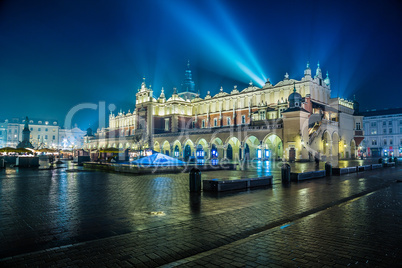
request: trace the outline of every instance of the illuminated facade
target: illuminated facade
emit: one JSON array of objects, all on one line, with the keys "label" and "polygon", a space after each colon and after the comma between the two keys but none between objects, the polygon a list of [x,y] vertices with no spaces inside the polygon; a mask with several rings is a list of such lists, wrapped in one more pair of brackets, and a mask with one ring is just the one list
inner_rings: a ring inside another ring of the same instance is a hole
[{"label": "illuminated facade", "polygon": [[[127,113],[109,114],[109,128],[98,130],[94,137],[86,140],[85,147],[90,149],[115,148],[138,150],[149,148],[169,155],[183,158],[226,159],[234,161],[242,159],[261,159],[311,160],[318,155],[322,159],[337,158],[352,158],[356,156],[356,147],[363,138],[363,134],[355,131],[355,124],[362,124],[362,116],[355,114],[353,102],[338,98],[331,98],[330,81],[328,74],[323,78],[321,69],[318,64],[314,77],[308,64],[301,80],[290,79],[287,73],[282,81],[274,85],[268,79],[263,87],[257,87],[250,82],[249,86],[240,90],[236,86],[229,92],[225,92],[221,86],[218,94],[211,96],[210,90],[203,99],[192,89],[192,94],[182,94],[190,91],[178,92],[175,88],[171,98],[166,98],[163,88],[159,97],[154,97],[152,89],[147,87],[144,79],[136,95],[135,110]],[[192,85],[191,72],[187,66],[185,82]]]},{"label": "illuminated facade", "polygon": [[361,153],[368,157],[384,157],[395,156],[402,157],[402,111],[401,107],[396,109],[378,110],[374,110],[363,112],[364,118],[363,122],[364,124],[364,128],[365,138],[360,147]]},{"label": "illuminated facade", "polygon": [[[68,130],[60,128],[58,122],[54,120],[29,119],[29,140],[34,148],[52,148],[56,149],[69,148],[82,148],[83,144],[83,139],[85,132],[75,126],[73,129],[68,129]],[[23,139],[23,132],[25,125],[25,119],[13,118],[10,120],[6,119],[3,123],[0,123],[0,146],[3,147],[7,146],[12,147],[16,147]]]}]

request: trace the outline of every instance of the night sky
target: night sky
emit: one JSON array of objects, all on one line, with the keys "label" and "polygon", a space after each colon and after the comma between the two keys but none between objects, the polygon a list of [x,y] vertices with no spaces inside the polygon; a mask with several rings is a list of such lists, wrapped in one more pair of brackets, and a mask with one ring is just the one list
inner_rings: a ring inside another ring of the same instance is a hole
[{"label": "night sky", "polygon": [[[268,77],[276,85],[288,71],[290,78],[301,79],[308,60],[314,74],[318,60],[324,74],[328,71],[331,79],[332,98],[338,96],[352,99],[354,94],[363,109],[402,107],[401,101],[402,43],[402,6],[400,1],[238,1],[229,0],[181,1],[172,0],[122,1],[66,1],[62,0],[36,1],[0,0],[0,82],[1,98],[0,119],[27,116],[35,118],[56,119],[62,123],[68,111],[78,104],[104,101],[126,111],[134,108],[136,92],[144,77],[154,90],[155,97],[159,96],[162,86],[169,97],[174,87],[180,88],[187,63],[189,59],[196,86],[203,98],[208,90],[215,95],[221,86],[229,93],[235,84],[242,90],[251,79],[257,86]],[[72,121],[84,129],[97,126],[97,111],[88,110],[78,112]]]}]

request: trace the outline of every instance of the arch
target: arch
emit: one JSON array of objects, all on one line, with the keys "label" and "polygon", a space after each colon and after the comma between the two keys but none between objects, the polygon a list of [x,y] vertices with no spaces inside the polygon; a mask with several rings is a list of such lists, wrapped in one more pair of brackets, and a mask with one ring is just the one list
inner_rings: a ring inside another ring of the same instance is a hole
[{"label": "arch", "polygon": [[[223,158],[224,153],[223,150],[223,141],[219,138],[217,137],[212,140],[211,141],[211,149],[210,154],[211,158]],[[216,154],[215,152],[216,150]]]},{"label": "arch", "polygon": [[183,153],[183,157],[185,161],[187,161],[191,158],[190,157],[194,155],[194,143],[189,139],[187,139],[185,143],[183,145],[184,150]]},{"label": "arch", "polygon": [[238,138],[234,137],[229,137],[226,142],[227,146],[227,157],[229,160],[233,160],[236,161],[240,160],[241,156],[240,154],[242,153],[240,151],[241,147],[241,143]]},{"label": "arch", "polygon": [[196,152],[197,158],[203,159],[203,158],[207,157],[208,149],[208,145],[207,141],[203,138],[201,138],[197,141]]},{"label": "arch", "polygon": [[171,155],[171,148],[169,142],[166,140],[165,140],[162,145],[162,152],[167,155]]},{"label": "arch", "polygon": [[350,146],[351,155],[350,156],[351,158],[355,158],[356,156],[356,143],[354,139],[351,139]]},{"label": "arch", "polygon": [[175,140],[173,143],[172,150],[172,156],[177,157],[177,158],[181,156],[182,154],[182,146],[179,140]]},{"label": "arch", "polygon": [[260,144],[260,142],[258,138],[254,136],[249,136],[244,139],[245,152],[245,156],[244,154],[245,159],[251,159],[249,160],[257,159],[257,152],[259,148]]},{"label": "arch", "polygon": [[324,157],[328,158],[332,156],[332,145],[331,136],[330,134],[327,130],[323,132],[322,137],[322,145],[321,143],[322,153]]},{"label": "arch", "polygon": [[332,156],[338,158],[339,156],[339,148],[340,146],[339,135],[338,133],[334,131],[332,135]]},{"label": "arch", "polygon": [[130,143],[128,141],[125,146],[125,149],[129,149],[130,147]]},{"label": "arch", "polygon": [[265,159],[276,160],[274,159],[282,158],[283,156],[283,142],[281,138],[277,135],[273,133],[270,133],[264,137],[262,144],[264,152],[263,153]]},{"label": "arch", "polygon": [[153,150],[157,152],[160,152],[160,145],[158,141],[155,141],[154,143]]}]

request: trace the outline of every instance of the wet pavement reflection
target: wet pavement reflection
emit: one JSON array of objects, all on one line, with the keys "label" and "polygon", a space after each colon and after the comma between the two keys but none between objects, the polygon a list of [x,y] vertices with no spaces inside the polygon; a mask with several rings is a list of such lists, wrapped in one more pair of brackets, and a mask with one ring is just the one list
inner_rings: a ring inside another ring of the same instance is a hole
[{"label": "wet pavement reflection", "polygon": [[[273,175],[276,183],[270,188],[216,194],[204,193],[191,195],[188,190],[188,174],[140,175],[108,173],[93,171],[66,172],[66,168],[77,168],[67,161],[64,168],[50,170],[8,169],[0,171],[0,258],[50,248],[125,234],[175,226],[181,226],[191,235],[208,230],[230,240],[244,236],[256,229],[288,219],[292,216],[377,187],[385,183],[387,174],[398,171],[389,169],[309,181],[284,187],[280,183],[280,162],[265,163],[271,167],[266,170],[261,162],[244,171],[217,171],[203,172],[202,178],[235,178]],[[310,170],[315,167],[315,163],[291,163],[293,170]],[[350,165],[355,165],[362,162],[354,162]]]}]

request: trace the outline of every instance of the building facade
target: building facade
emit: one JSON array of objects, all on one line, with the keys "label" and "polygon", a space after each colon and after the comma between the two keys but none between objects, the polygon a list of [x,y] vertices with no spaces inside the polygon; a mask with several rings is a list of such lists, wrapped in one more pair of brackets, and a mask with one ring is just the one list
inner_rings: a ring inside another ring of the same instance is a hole
[{"label": "building facade", "polygon": [[218,94],[212,96],[209,90],[203,99],[195,92],[188,65],[185,76],[185,83],[189,89],[179,93],[174,89],[171,98],[166,98],[163,88],[159,97],[154,97],[153,90],[146,85],[145,78],[136,94],[135,108],[133,112],[110,114],[108,127],[97,131],[94,137],[87,138],[84,147],[88,149],[114,148],[140,150],[147,148],[173,156],[187,159],[192,157],[208,159],[226,159],[234,161],[249,159],[283,159],[293,161],[311,160],[315,157],[326,159],[352,158],[357,156],[356,148],[364,138],[359,126],[363,124],[361,115],[356,114],[353,102],[339,98],[331,98],[330,81],[328,73],[324,79],[318,63],[314,77],[308,63],[301,80],[290,79],[287,73],[282,81],[274,85],[268,79],[263,87],[257,87],[250,82],[249,86],[239,90],[236,85],[230,92],[225,92],[221,86]]},{"label": "building facade", "polygon": [[[58,121],[54,120],[32,119],[28,119],[29,128],[30,134],[29,133],[30,142],[34,148],[38,149],[45,148],[61,149],[82,148],[83,146],[83,138],[86,132],[83,131],[76,126],[72,129],[64,129],[60,127]],[[26,118],[13,118],[10,120],[6,119],[4,122],[0,123],[0,147],[16,147],[23,139],[23,132],[25,125]]]},{"label": "building facade", "polygon": [[82,148],[84,143],[84,136],[87,133],[76,126],[74,128],[70,129],[59,129],[59,149],[71,149]]},{"label": "building facade", "polygon": [[7,130],[8,122],[0,122],[0,148],[8,146],[7,145]]},{"label": "building facade", "polygon": [[402,157],[402,108],[396,108],[398,109],[375,110],[368,111],[361,113],[365,116],[363,121],[365,137],[360,149],[363,154],[368,157],[386,157],[393,156]]}]

